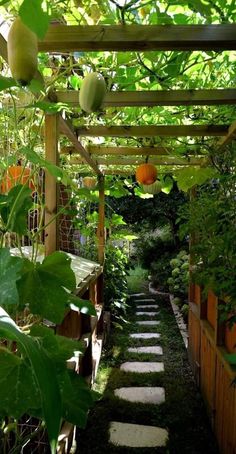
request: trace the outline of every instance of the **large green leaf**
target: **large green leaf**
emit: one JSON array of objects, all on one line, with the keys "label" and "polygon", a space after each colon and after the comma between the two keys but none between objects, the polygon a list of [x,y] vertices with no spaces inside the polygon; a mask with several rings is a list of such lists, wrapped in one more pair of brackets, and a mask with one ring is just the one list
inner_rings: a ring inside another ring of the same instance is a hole
[{"label": "large green leaf", "polygon": [[47,352],[47,353],[50,358],[58,363],[63,363],[64,368],[66,368],[66,361],[72,357],[77,356],[84,351],[84,347],[81,342],[59,335],[55,335],[53,331],[49,328],[45,326],[41,325],[35,325],[30,329],[30,334],[35,337],[40,338],[43,346]]},{"label": "large green leaf", "polygon": [[1,75],[0,76],[0,91],[2,91],[10,88],[13,87],[17,86],[17,81],[16,83],[15,79],[9,77],[5,77]]},{"label": "large green leaf", "polygon": [[25,25],[26,25],[37,35],[39,39],[43,39],[47,31],[49,23],[50,17],[42,8],[42,0],[24,0],[19,9],[19,14],[21,18]]},{"label": "large green leaf", "polygon": [[18,184],[11,189],[7,195],[2,195],[0,201],[0,213],[4,224],[7,231],[14,232],[20,235],[27,234],[27,220],[28,212],[32,205],[31,189],[24,185]]},{"label": "large green leaf", "polygon": [[94,306],[91,302],[92,301],[82,299],[72,294],[69,296],[70,307],[74,310],[76,309],[74,308],[78,308],[80,312],[88,315],[95,316],[97,315],[96,310]]},{"label": "large green leaf", "polygon": [[86,424],[89,409],[94,403],[93,395],[87,385],[84,379],[80,376],[72,371],[68,371],[60,376],[60,382],[62,395],[63,409],[63,416],[66,420],[79,427],[84,428]]},{"label": "large green leaf", "polygon": [[55,368],[53,363],[46,354],[42,347],[29,336],[21,332],[17,325],[15,323],[1,307],[0,310],[0,336],[4,338],[16,341],[19,347],[30,363],[31,367],[40,395],[43,414],[47,428],[52,454],[56,453],[56,449],[61,420],[61,408],[62,410],[61,396],[56,374]]},{"label": "large green leaf", "polygon": [[29,412],[29,409],[39,409],[41,406],[41,399],[37,384],[31,367],[29,361],[17,356],[5,348],[0,348],[0,361],[1,365],[0,372],[0,413],[2,417],[8,416],[16,418],[20,418],[25,413]]},{"label": "large green leaf", "polygon": [[20,278],[20,272],[22,268],[23,263],[21,258],[11,256],[9,249],[3,247],[0,251],[0,305],[14,304],[18,305],[19,299],[16,285],[16,281]]},{"label": "large green leaf", "polygon": [[26,259],[25,262],[25,267],[21,278],[18,282],[18,290],[21,304],[28,305],[32,313],[37,314],[55,323],[62,323],[66,308],[68,308],[70,303],[69,299],[71,291],[75,290],[76,283],[74,274],[70,266],[71,260],[68,255],[62,252],[56,252],[45,258],[43,262],[35,264]]},{"label": "large green leaf", "polygon": [[191,166],[193,167],[187,167],[176,172],[176,177],[179,190],[184,190],[182,191],[187,192],[188,190],[196,185],[200,185],[204,183],[209,179],[217,177],[217,171],[213,168],[205,168],[195,167]]}]

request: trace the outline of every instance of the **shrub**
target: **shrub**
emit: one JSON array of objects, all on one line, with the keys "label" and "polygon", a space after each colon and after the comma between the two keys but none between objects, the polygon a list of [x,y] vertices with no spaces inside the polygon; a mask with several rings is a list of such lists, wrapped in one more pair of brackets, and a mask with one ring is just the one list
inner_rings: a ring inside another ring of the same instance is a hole
[{"label": "shrub", "polygon": [[167,281],[169,285],[169,289],[171,293],[172,293],[177,297],[181,298],[186,299],[188,291],[189,273],[189,256],[185,250],[181,250],[178,254],[175,259],[170,260],[171,274]]}]

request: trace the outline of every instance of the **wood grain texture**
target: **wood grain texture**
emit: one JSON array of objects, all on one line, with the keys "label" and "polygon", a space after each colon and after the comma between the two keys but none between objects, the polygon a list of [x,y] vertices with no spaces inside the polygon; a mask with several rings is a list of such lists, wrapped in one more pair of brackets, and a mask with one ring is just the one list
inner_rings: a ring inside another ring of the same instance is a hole
[{"label": "wood grain texture", "polygon": [[[141,107],[170,106],[193,105],[219,105],[236,104],[236,89],[205,89],[201,90],[171,90],[149,91],[112,91],[107,93],[101,108],[116,107],[123,107],[127,106],[134,107]],[[79,91],[71,90],[66,91],[56,91],[54,94],[58,102],[66,103],[73,107],[79,107]]]},{"label": "wood grain texture", "polygon": [[49,28],[44,40],[39,42],[39,51],[54,52],[85,51],[124,51],[133,50],[137,51],[162,50],[183,50],[187,51],[196,50],[236,50],[236,24],[200,25],[135,25],[104,25],[82,26],[52,25]]},{"label": "wood grain texture", "polygon": [[124,125],[120,126],[85,126],[77,128],[76,132],[78,136],[93,136],[97,137],[101,136],[106,137],[162,137],[195,136],[225,136],[227,133],[229,125],[157,125],[133,126]]}]

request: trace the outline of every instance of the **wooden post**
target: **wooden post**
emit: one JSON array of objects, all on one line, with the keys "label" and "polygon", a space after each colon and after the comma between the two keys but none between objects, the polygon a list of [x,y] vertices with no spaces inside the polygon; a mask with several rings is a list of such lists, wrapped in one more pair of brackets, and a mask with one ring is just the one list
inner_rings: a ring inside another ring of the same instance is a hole
[{"label": "wooden post", "polygon": [[[47,225],[45,229],[45,254],[46,256],[58,249],[58,220],[56,219],[51,222],[51,221],[57,212],[58,200],[58,189],[56,179],[46,169],[45,174],[45,225]],[[58,114],[45,114],[45,156],[46,160],[58,166],[59,159],[58,148]],[[46,224],[50,223],[49,225]]]},{"label": "wooden post", "polygon": [[104,258],[105,238],[105,201],[104,180],[104,176],[99,176],[99,219],[97,232],[98,246],[98,259],[100,264],[103,265],[104,263]]}]

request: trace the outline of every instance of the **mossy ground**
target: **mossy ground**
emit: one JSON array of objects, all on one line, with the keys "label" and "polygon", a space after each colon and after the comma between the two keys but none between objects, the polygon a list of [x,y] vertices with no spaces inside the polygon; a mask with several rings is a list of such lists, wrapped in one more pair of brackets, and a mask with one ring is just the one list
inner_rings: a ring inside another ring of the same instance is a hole
[{"label": "mossy ground", "polygon": [[[141,327],[135,324],[135,306],[130,306],[127,317],[128,323],[123,325],[123,330],[118,330],[113,332],[105,349],[96,382],[95,389],[101,393],[101,398],[90,413],[86,429],[78,432],[78,454],[101,454],[106,452],[110,454],[148,454],[152,453],[167,454],[218,454],[217,447],[208,420],[201,396],[193,380],[185,348],[170,305],[167,299],[158,297],[157,301],[161,310],[158,318],[161,322],[159,326],[149,326]],[[169,429],[169,442],[167,448],[133,448],[115,447],[109,443],[109,421],[115,421],[157,426]],[[123,386],[164,386],[166,393],[166,402],[161,405],[150,405],[126,402],[115,397],[113,393],[114,389]],[[120,364],[128,360],[139,360],[164,361],[165,371],[161,373],[140,374],[123,372],[119,368]],[[140,356],[136,354],[127,352],[127,346],[161,345],[163,349],[163,357],[150,354]],[[149,332],[161,332],[161,339],[138,340],[129,338],[129,333],[138,331]]]}]

